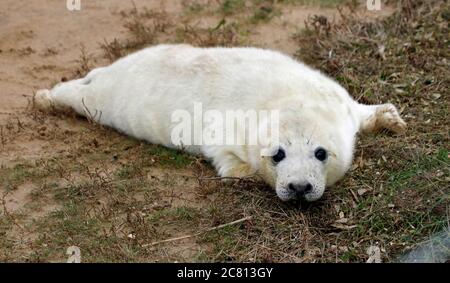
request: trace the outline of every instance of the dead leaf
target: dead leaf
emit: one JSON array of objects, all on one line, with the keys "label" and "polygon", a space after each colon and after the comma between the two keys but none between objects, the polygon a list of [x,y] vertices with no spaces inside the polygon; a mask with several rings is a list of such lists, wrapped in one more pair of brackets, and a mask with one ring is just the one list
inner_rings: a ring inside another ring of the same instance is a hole
[{"label": "dead leaf", "polygon": [[377,246],[371,246],[367,249],[367,253],[369,256],[368,260],[365,262],[370,263],[381,263],[381,251],[379,247]]},{"label": "dead leaf", "polygon": [[369,190],[366,189],[358,189],[357,191],[358,195],[362,196],[363,195]]},{"label": "dead leaf", "polygon": [[349,230],[353,229],[357,227],[357,225],[346,225],[338,223],[333,223],[331,226],[338,229],[345,230]]}]

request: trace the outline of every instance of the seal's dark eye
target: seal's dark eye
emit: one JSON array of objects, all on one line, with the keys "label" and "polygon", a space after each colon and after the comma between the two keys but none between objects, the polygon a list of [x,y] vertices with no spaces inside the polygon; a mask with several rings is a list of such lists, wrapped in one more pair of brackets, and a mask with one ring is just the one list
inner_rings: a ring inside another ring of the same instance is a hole
[{"label": "seal's dark eye", "polygon": [[276,154],[272,156],[272,158],[275,163],[279,163],[280,162],[286,157],[285,152],[282,148],[279,148]]},{"label": "seal's dark eye", "polygon": [[328,155],[326,150],[322,148],[321,149],[320,147],[315,150],[315,156],[318,160],[323,161],[325,161],[326,160]]}]

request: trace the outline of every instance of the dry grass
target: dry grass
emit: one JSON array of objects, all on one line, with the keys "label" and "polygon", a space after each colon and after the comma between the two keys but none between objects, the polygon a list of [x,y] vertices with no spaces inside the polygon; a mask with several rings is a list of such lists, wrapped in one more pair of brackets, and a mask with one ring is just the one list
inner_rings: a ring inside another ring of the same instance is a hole
[{"label": "dry grass", "polygon": [[[359,262],[367,260],[367,248],[374,244],[381,248],[383,261],[395,261],[398,256],[448,225],[449,201],[449,101],[446,97],[449,89],[448,4],[436,1],[402,1],[400,8],[394,15],[381,21],[368,23],[358,18],[355,12],[342,12],[343,19],[334,24],[324,17],[312,17],[307,30],[295,36],[299,46],[296,56],[336,78],[358,100],[369,103],[392,102],[399,105],[410,127],[404,136],[381,135],[361,137],[355,155],[354,165],[342,182],[327,190],[323,199],[315,203],[281,203],[271,189],[255,180],[237,180],[228,186],[214,177],[215,173],[206,161],[183,153],[140,142],[73,116],[64,116],[59,113],[45,114],[30,109],[21,120],[13,118],[1,128],[1,147],[5,148],[19,140],[29,140],[50,146],[39,158],[19,157],[13,165],[0,171],[1,192],[3,197],[0,221],[0,261],[65,261],[66,249],[73,245],[80,246],[83,262],[217,261],[250,262]],[[105,55],[113,60],[149,44],[157,43],[170,33],[172,42],[187,42],[203,46],[240,44],[250,23],[240,24],[222,22],[208,29],[166,22],[159,12],[147,11],[139,12],[135,9],[124,14],[131,37],[124,41],[116,40],[102,45]],[[23,186],[32,183],[34,188],[27,197],[30,201],[18,211],[9,211],[6,207],[8,196],[19,195]],[[187,235],[195,235],[187,239],[155,245],[149,243]],[[90,60],[80,58],[80,71],[88,68]],[[220,226],[245,217],[252,218],[234,225]]]},{"label": "dry grass", "polygon": [[142,11],[138,11],[135,5],[131,11],[122,11],[121,15],[125,21],[124,27],[128,30],[130,37],[129,39],[122,41],[115,39],[111,42],[104,41],[100,46],[103,50],[106,58],[112,62],[132,52],[156,43],[157,37],[160,33],[165,33],[168,28],[172,26],[172,24],[168,17],[168,13],[150,10],[146,8]]},{"label": "dry grass", "polygon": [[[177,21],[177,24],[168,20],[168,15],[164,12],[157,12],[150,10],[146,10],[143,12],[138,12],[135,7],[132,11],[123,11],[122,15],[126,20],[125,26],[129,32],[130,38],[123,40],[114,39],[114,41],[101,43],[101,47],[105,55],[111,62],[132,52],[142,48],[162,41],[166,43],[189,43],[198,46],[234,46],[239,44],[236,26],[232,24],[227,24],[225,20],[219,21],[216,26],[205,28],[194,27],[186,21]],[[174,34],[174,38],[166,38],[168,34]]]}]

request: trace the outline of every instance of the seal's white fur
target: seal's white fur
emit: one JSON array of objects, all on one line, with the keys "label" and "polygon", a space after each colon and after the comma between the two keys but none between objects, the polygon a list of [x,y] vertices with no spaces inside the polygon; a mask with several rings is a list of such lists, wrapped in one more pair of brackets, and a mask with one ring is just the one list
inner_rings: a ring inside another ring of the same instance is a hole
[{"label": "seal's white fur", "polygon": [[[287,186],[291,183],[310,183],[314,189],[304,197],[310,201],[320,198],[326,186],[332,185],[343,176],[351,164],[356,134],[360,131],[375,131],[381,128],[387,128],[395,132],[401,132],[406,126],[393,104],[367,106],[356,103],[340,85],[328,77],[289,57],[273,51],[251,48],[195,48],[188,45],[160,45],[137,52],[121,59],[107,67],[94,69],[84,78],[58,84],[50,91],[39,91],[35,98],[37,105],[44,108],[53,105],[58,108],[68,107],[85,116],[94,116],[99,123],[109,126],[131,136],[168,147],[174,147],[171,141],[171,115],[174,110],[184,109],[193,112],[193,102],[202,102],[204,110],[213,109],[221,111],[243,109],[265,110],[276,109],[280,111],[280,145],[286,151],[286,159],[275,165],[269,157],[260,156],[261,146],[186,146],[186,151],[193,153],[201,153],[211,159],[221,177],[240,177],[255,173],[263,177],[266,182],[276,188],[277,195],[283,200],[291,199],[295,195]],[[328,150],[329,156],[325,163],[314,158],[314,152],[319,146]]]}]

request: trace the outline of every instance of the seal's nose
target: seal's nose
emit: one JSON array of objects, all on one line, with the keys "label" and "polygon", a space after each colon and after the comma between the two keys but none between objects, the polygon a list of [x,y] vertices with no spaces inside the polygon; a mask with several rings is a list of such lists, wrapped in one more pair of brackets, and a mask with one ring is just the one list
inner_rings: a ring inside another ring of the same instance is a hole
[{"label": "seal's nose", "polygon": [[312,191],[313,188],[311,184],[309,183],[301,183],[303,184],[297,183],[290,183],[288,186],[289,190],[290,190],[296,194],[298,198],[300,198],[304,196],[306,194]]}]

